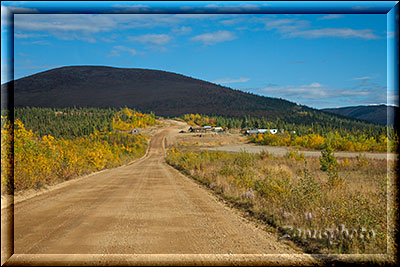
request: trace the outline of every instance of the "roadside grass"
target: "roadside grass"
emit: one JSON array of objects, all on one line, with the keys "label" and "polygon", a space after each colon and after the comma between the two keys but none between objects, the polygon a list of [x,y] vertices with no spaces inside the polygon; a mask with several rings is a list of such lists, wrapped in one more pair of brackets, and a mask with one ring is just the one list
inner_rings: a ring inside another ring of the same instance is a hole
[{"label": "roadside grass", "polygon": [[387,216],[386,193],[387,175],[393,175],[387,170],[387,161],[367,159],[363,157],[338,159],[337,163],[339,180],[331,184],[327,172],[321,170],[321,164],[319,158],[307,158],[295,151],[288,152],[285,156],[281,157],[274,156],[268,153],[250,154],[244,152],[233,154],[217,151],[185,152],[172,148],[168,151],[166,159],[169,164],[177,169],[202,183],[238,207],[244,209],[253,216],[277,228],[283,238],[292,240],[302,245],[307,253],[349,253],[353,254],[376,253],[385,253],[387,244]]}]

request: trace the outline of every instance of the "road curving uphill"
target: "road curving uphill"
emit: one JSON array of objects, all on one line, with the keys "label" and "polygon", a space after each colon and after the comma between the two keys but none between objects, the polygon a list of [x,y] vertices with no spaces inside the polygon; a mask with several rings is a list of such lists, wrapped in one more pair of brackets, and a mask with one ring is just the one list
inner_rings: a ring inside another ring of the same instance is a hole
[{"label": "road curving uphill", "polygon": [[[281,260],[295,264],[308,264],[315,262],[313,258],[297,249],[277,240],[277,236],[260,229],[220,202],[209,192],[165,163],[164,138],[178,126],[170,126],[152,137],[147,155],[133,164],[101,172],[71,184],[15,204],[14,211],[14,254],[6,263],[13,264],[28,262],[35,254],[38,261],[50,262],[58,259],[57,263],[78,258],[57,255],[61,254],[102,254],[102,258],[80,255],[79,260],[108,261],[115,263],[115,256],[105,254],[192,254],[194,262],[198,254],[208,254],[202,260],[214,261],[220,259],[235,261],[235,255],[239,255],[244,260],[243,254],[258,254],[255,261],[279,264]],[[120,257],[121,261],[131,265],[136,260],[158,261],[155,257],[141,258],[129,258]],[[175,255],[173,260],[185,259],[190,261],[190,257]],[[234,255],[225,258],[214,254]],[[6,224],[5,219],[2,215],[2,225]],[[167,259],[165,255],[158,259]]]}]

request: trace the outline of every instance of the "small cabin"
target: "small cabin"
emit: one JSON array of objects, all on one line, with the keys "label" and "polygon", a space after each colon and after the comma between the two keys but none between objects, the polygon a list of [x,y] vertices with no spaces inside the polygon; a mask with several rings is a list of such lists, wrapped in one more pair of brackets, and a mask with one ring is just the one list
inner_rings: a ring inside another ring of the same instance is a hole
[{"label": "small cabin", "polygon": [[249,134],[248,133],[248,130],[250,130],[250,128],[243,128],[240,130],[240,134],[241,133],[245,135]]},{"label": "small cabin", "polygon": [[269,130],[271,134],[276,134],[278,131],[278,129],[271,129]]},{"label": "small cabin", "polygon": [[258,130],[247,130],[247,133],[250,134],[255,134],[259,133]]},{"label": "small cabin", "polygon": [[261,134],[265,133],[276,134],[278,131],[278,129],[252,129],[244,128],[246,129],[242,129],[242,133],[246,135],[250,135],[257,134],[261,133]]},{"label": "small cabin", "polygon": [[206,132],[206,129],[202,127],[190,127],[188,130],[188,132]]},{"label": "small cabin", "polygon": [[204,127],[205,131],[212,131],[212,126],[204,126],[203,129]]},{"label": "small cabin", "polygon": [[215,132],[223,132],[224,131],[222,127],[216,127],[212,130]]}]

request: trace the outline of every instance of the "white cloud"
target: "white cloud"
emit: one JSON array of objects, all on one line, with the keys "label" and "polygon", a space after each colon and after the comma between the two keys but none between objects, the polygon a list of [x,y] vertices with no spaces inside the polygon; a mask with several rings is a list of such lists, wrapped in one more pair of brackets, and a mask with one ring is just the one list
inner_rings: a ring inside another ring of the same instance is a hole
[{"label": "white cloud", "polygon": [[386,32],[388,40],[390,38],[394,38],[395,36],[395,32],[391,31],[392,32]]},{"label": "white cloud", "polygon": [[325,20],[336,19],[344,17],[342,16],[344,15],[336,14],[328,14],[330,15],[326,15],[322,17],[318,18],[318,20]]},{"label": "white cloud", "polygon": [[300,29],[309,27],[310,22],[305,20],[289,19],[274,19],[276,20],[270,19],[268,19],[263,21],[265,26],[265,29],[270,30],[276,30],[281,33],[284,33],[296,31]]},{"label": "white cloud", "polygon": [[[249,9],[254,10],[258,10],[260,9],[259,6],[251,4],[241,4],[240,7],[248,10]],[[265,4],[262,6],[269,6],[269,4]]]},{"label": "white cloud", "polygon": [[289,97],[293,99],[297,98],[316,99],[327,97],[327,93],[323,91],[318,88],[312,87],[309,85],[303,85],[298,87],[292,86],[269,87],[268,87],[261,89],[262,92],[266,94],[275,95],[279,95],[279,96],[284,98]]},{"label": "white cloud", "polygon": [[239,31],[247,30],[250,28],[246,27],[242,27],[244,26],[240,27],[236,27],[235,29]]},{"label": "white cloud", "polygon": [[191,38],[192,41],[196,41],[201,42],[206,45],[213,45],[217,43],[229,41],[233,40],[237,38],[234,33],[227,31],[222,30],[212,33],[207,33],[195,36]]},{"label": "white cloud", "polygon": [[132,55],[133,55],[133,56],[137,54],[137,51],[135,49],[126,47],[124,46],[114,46],[115,49],[123,51],[127,51],[128,52]]},{"label": "white cloud", "polygon": [[28,13],[35,14],[33,13],[38,13],[40,12],[36,9],[21,7],[11,6],[6,7],[13,13],[16,14],[20,13],[24,13],[24,14]]},{"label": "white cloud", "polygon": [[352,29],[348,28],[324,28],[322,29],[307,30],[301,31],[296,31],[288,33],[283,36],[288,37],[300,37],[310,39],[328,37],[353,38],[358,38],[370,40],[373,39],[379,39],[380,37],[374,34],[371,29],[357,30]]},{"label": "white cloud", "polygon": [[[258,19],[258,21],[264,24],[266,30],[275,30],[279,33],[285,38],[294,38],[296,37],[310,39],[329,37],[346,38],[358,38],[370,40],[373,39],[379,39],[380,37],[373,33],[373,30],[369,29],[364,29],[360,30],[348,28],[332,28],[310,29],[310,21],[294,19],[290,18],[278,19],[266,18],[268,19]],[[338,18],[337,14],[333,14],[322,17],[328,19]]]},{"label": "white cloud", "polygon": [[14,38],[20,39],[35,38],[44,37],[49,36],[45,34],[41,34],[27,33],[15,33],[14,36]]},{"label": "white cloud", "polygon": [[362,90],[364,91],[348,90],[341,90],[340,92],[340,96],[348,96],[352,97],[359,96],[367,96],[371,94],[371,92],[370,91]]},{"label": "white cloud", "polygon": [[239,23],[243,21],[243,19],[241,18],[234,18],[232,19],[228,19],[220,21],[220,23],[224,25],[225,26],[231,26]]},{"label": "white cloud", "polygon": [[122,51],[127,52],[133,56],[137,55],[138,53],[135,49],[123,46],[117,45],[119,46],[114,46],[112,51],[107,55],[107,57],[118,56],[120,56],[120,53],[118,52]]},{"label": "white cloud", "polygon": [[134,5],[123,5],[117,4],[112,6],[117,9],[115,12],[122,13],[127,12],[125,13],[137,12],[144,11],[148,11],[150,7],[146,5],[140,5],[142,4]]},{"label": "white cloud", "polygon": [[30,57],[30,55],[23,53],[19,52],[21,53],[18,53],[19,56],[24,57]]},{"label": "white cloud", "polygon": [[144,44],[163,45],[167,44],[171,39],[171,38],[169,35],[165,34],[144,34],[146,35],[136,36],[130,36],[127,38],[131,41],[136,41]]},{"label": "white cloud", "polygon": [[51,43],[47,41],[43,40],[39,40],[37,41],[29,41],[21,42],[21,44],[26,45],[51,45]]},{"label": "white cloud", "polygon": [[262,88],[260,91],[268,95],[274,96],[278,96],[284,98],[294,100],[300,99],[301,100],[312,100],[329,99],[345,97],[351,98],[354,97],[366,97],[372,95],[373,93],[372,91],[367,89],[357,90],[353,90],[338,88],[330,88],[321,84],[317,82],[312,82],[314,83],[298,86],[290,86],[270,87]]},{"label": "white cloud", "polygon": [[94,33],[108,31],[115,29],[118,25],[117,21],[113,19],[110,15],[93,15],[71,14],[43,14],[37,15],[23,14],[19,14],[14,16],[14,25],[16,30],[23,31],[43,31],[52,33],[63,32],[73,32]]},{"label": "white cloud", "polygon": [[187,26],[179,26],[181,27],[176,27],[172,29],[173,32],[179,35],[183,35],[190,34],[192,32],[192,28]]},{"label": "white cloud", "polygon": [[365,77],[359,77],[353,78],[350,80],[368,80],[372,78],[371,76],[363,76]]},{"label": "white cloud", "polygon": [[321,86],[323,85],[317,82],[314,82],[309,85],[304,85],[304,87],[308,87],[317,88],[323,87]]},{"label": "white cloud", "polygon": [[113,43],[116,41],[111,38],[100,37],[100,40],[107,43]]},{"label": "white cloud", "polygon": [[231,15],[215,14],[177,14],[173,16],[173,18],[182,19],[204,19],[209,18],[213,19],[227,17],[231,17]]},{"label": "white cloud", "polygon": [[[36,32],[44,32],[50,34],[59,39],[79,39],[93,42],[95,34],[103,32],[111,32],[115,30],[120,30],[132,28],[168,27],[172,25],[178,25],[181,20],[173,15],[137,14],[124,14],[122,15],[112,14],[37,14],[33,15],[29,14],[16,14],[14,22],[15,30],[22,34]],[[4,13],[2,7],[2,13]],[[3,23],[3,15],[2,20]]]},{"label": "white cloud", "polygon": [[110,43],[114,43],[117,41],[115,40],[121,37],[121,35],[119,34],[114,34],[116,33],[108,35],[105,37],[100,37],[99,39],[103,41],[103,42]]},{"label": "white cloud", "polygon": [[208,9],[212,9],[213,11],[224,12],[245,12],[256,11],[260,9],[260,7],[256,5],[252,4],[242,3],[244,4],[230,5],[223,5],[209,4],[205,6],[206,10]]},{"label": "white cloud", "polygon": [[376,91],[382,92],[386,91],[387,87],[388,86],[382,86],[372,81],[371,82],[372,78],[371,76],[366,76],[362,77],[358,77],[350,79],[350,80],[359,81],[357,82],[359,83],[352,87],[352,90],[366,90],[371,92],[374,91],[378,92]]},{"label": "white cloud", "polygon": [[221,78],[223,79],[219,79],[212,82],[214,83],[223,84],[235,83],[239,83],[246,82],[250,80],[249,78],[240,78],[236,79],[226,78]]},{"label": "white cloud", "polygon": [[[105,32],[110,32],[117,30],[161,27],[164,28],[180,29],[182,34],[188,34],[191,28],[187,26],[183,26],[187,20],[200,20],[205,19],[214,20],[222,18],[231,18],[233,15],[213,14],[121,14],[33,14],[15,14],[14,21],[15,30],[21,33],[44,32],[53,35],[57,38],[68,38],[65,36],[69,34],[69,38],[75,38],[72,33],[78,34],[78,36],[85,35],[88,41],[91,34],[92,39],[94,34]],[[7,25],[6,15],[9,13],[9,7],[2,7],[2,24]],[[147,8],[141,5],[131,6],[119,6],[119,8]]]},{"label": "white cloud", "polygon": [[106,57],[119,57],[121,56],[118,50],[114,49],[112,50],[111,50],[109,54],[106,55]]},{"label": "white cloud", "polygon": [[397,106],[399,106],[399,94],[398,90],[397,92],[392,90],[388,90],[387,93],[387,104]]}]

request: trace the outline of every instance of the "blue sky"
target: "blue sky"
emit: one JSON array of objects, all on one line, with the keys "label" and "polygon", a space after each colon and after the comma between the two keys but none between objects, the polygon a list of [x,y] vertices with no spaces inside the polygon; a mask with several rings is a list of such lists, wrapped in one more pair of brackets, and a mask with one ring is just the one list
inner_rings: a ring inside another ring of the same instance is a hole
[{"label": "blue sky", "polygon": [[[16,79],[56,67],[74,65],[101,65],[128,68],[143,68],[170,71],[265,96],[278,97],[317,108],[334,107],[397,102],[398,93],[390,93],[387,99],[387,39],[393,37],[387,31],[387,14],[14,14],[14,75]],[[125,11],[147,8],[144,4],[125,3],[112,3],[115,7]],[[5,3],[10,6],[36,11],[33,7],[23,3]],[[2,30],[2,37],[7,31],[6,25]],[[212,9],[219,5],[208,3]],[[2,66],[2,83],[4,78]],[[252,3],[249,8],[257,5]]]}]

